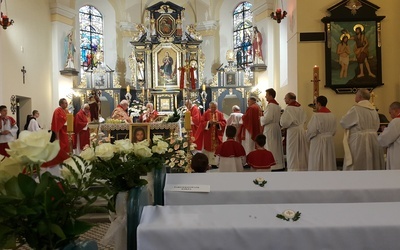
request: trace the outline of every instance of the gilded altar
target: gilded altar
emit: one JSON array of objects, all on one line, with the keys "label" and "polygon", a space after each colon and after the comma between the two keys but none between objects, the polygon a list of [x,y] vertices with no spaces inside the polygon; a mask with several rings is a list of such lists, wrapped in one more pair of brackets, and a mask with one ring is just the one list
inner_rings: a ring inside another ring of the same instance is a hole
[{"label": "gilded altar", "polygon": [[[202,42],[202,38],[196,31],[195,25],[185,23],[185,9],[182,7],[170,2],[160,2],[146,8],[144,23],[137,26],[138,31],[131,42],[132,46],[132,51],[129,60],[133,88],[137,90],[144,90],[143,92],[147,94],[137,96],[142,102],[154,102],[157,108],[162,108],[164,112],[173,112],[173,108],[183,105],[184,93],[180,83],[183,78],[181,68],[188,64],[192,69],[191,77],[195,79],[194,89],[199,89],[203,80],[203,75],[205,59],[204,55],[200,48]],[[191,99],[198,99],[198,94],[192,92]],[[164,94],[161,92],[168,92]]]}]

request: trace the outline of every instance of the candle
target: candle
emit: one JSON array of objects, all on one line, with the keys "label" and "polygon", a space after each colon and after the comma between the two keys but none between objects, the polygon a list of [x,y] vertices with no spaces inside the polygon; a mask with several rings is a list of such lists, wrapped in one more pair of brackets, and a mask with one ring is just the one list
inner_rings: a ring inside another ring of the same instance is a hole
[{"label": "candle", "polygon": [[150,93],[148,88],[147,90],[147,97],[149,100],[150,97]]},{"label": "candle", "polygon": [[73,117],[72,113],[68,113],[67,116],[67,132],[72,133],[73,131]]},{"label": "candle", "polygon": [[318,81],[319,79],[319,68],[316,64],[313,69],[313,79],[314,81]]},{"label": "candle", "polygon": [[142,88],[142,95],[144,99],[145,97],[145,91],[143,86]]},{"label": "candle", "polygon": [[191,130],[191,113],[189,110],[185,112],[184,125],[184,127],[187,132]]},{"label": "candle", "polygon": [[130,85],[127,85],[126,89],[127,93],[130,93]]},{"label": "candle", "polygon": [[204,83],[202,86],[202,90],[205,91],[206,89],[206,85]]}]

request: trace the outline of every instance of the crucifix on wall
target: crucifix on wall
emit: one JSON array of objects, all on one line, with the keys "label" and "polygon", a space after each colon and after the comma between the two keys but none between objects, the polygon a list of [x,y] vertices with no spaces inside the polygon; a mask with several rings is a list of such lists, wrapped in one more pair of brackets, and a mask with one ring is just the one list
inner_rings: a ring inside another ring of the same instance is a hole
[{"label": "crucifix on wall", "polygon": [[26,70],[24,66],[23,66],[21,70],[21,71],[23,75],[23,84],[25,84],[25,75],[27,71]]}]

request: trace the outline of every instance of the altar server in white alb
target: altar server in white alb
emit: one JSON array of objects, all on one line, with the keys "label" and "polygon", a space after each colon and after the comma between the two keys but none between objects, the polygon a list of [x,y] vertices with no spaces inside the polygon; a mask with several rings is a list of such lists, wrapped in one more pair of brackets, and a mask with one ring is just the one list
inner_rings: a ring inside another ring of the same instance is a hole
[{"label": "altar server in white alb", "polygon": [[[243,115],[239,106],[235,105],[233,106],[232,107],[232,112],[226,122],[226,127],[231,125],[235,127],[238,133],[240,126],[241,119]],[[223,136],[223,141],[225,141],[227,140],[226,133],[226,129],[225,132]],[[234,139],[239,142],[240,142],[239,138],[236,134]]]},{"label": "altar server in white alb", "polygon": [[309,150],[307,141],[306,139],[304,126],[306,122],[307,117],[305,112],[302,108],[300,104],[296,100],[296,95],[290,92],[286,94],[284,99],[287,105],[284,112],[281,116],[280,123],[282,127],[287,129],[286,138],[286,149],[287,167],[288,171],[308,171],[308,154]]},{"label": "altar server in white alb", "polygon": [[341,119],[340,123],[344,129],[346,129],[343,143],[345,152],[343,170],[380,170],[384,169],[383,149],[378,142],[378,136],[377,132],[379,128],[380,124],[379,116],[374,106],[369,102],[370,94],[367,89],[359,89],[355,96],[355,100],[356,104],[352,107],[350,109],[345,116]]},{"label": "altar server in white alb", "polygon": [[[1,105],[0,108],[0,154],[7,157],[9,156],[5,149],[9,149],[8,143],[15,140],[18,129],[15,119],[7,115],[7,108],[5,105]],[[1,156],[0,159],[2,158]]]},{"label": "altar server in white alb", "polygon": [[326,106],[328,101],[325,96],[318,96],[316,99],[316,112],[311,118],[308,124],[307,129],[306,136],[310,143],[310,149],[308,161],[308,171],[333,171],[337,170],[334,140],[333,136],[335,135],[336,131],[336,118]]},{"label": "altar server in white alb", "polygon": [[389,111],[390,115],[393,119],[380,135],[379,134],[378,141],[382,147],[387,147],[386,169],[391,170],[397,169],[398,171],[400,168],[400,161],[398,158],[398,154],[400,154],[400,102],[394,102],[389,106]]},{"label": "altar server in white alb", "polygon": [[281,170],[285,168],[285,164],[283,154],[282,137],[280,125],[281,107],[275,99],[276,93],[274,89],[271,88],[266,90],[266,99],[268,103],[264,112],[263,116],[260,118],[261,126],[263,126],[263,133],[266,137],[266,143],[264,147],[266,149],[272,153],[274,157],[276,165],[271,166],[271,170]]}]

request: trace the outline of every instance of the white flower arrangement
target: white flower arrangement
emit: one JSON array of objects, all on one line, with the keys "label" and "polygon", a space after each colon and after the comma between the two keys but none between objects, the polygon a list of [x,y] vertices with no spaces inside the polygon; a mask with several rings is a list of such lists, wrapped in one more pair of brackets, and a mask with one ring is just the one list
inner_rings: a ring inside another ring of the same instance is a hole
[{"label": "white flower arrangement", "polygon": [[267,182],[264,178],[259,177],[253,180],[254,185],[255,184],[261,187],[264,187]]},{"label": "white flower arrangement", "polygon": [[298,211],[296,212],[292,210],[288,209],[289,210],[286,210],[282,213],[281,214],[277,214],[276,217],[287,221],[293,220],[291,221],[296,221],[300,219],[301,213]]},{"label": "white flower arrangement", "polygon": [[129,114],[133,114],[134,117],[137,117],[141,114],[146,110],[146,106],[141,102],[137,100],[133,100],[131,105],[128,109]]}]

